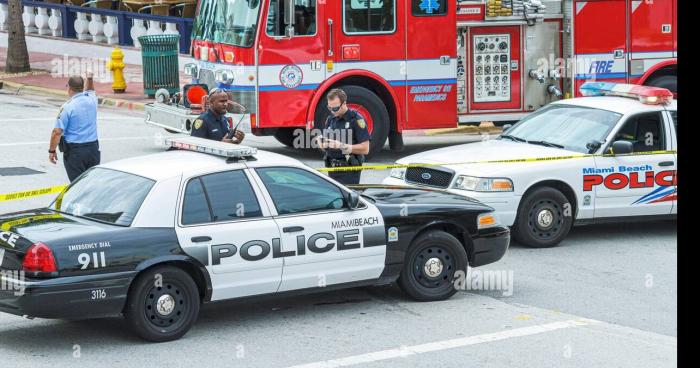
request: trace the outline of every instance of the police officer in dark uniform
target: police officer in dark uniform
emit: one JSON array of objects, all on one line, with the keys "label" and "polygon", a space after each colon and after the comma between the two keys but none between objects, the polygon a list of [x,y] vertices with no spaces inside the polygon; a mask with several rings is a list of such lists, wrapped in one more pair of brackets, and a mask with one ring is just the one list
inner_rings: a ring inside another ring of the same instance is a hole
[{"label": "police officer in dark uniform", "polygon": [[231,105],[237,105],[241,110],[243,107],[229,100],[228,94],[222,89],[217,88],[210,91],[209,98],[209,107],[207,111],[199,116],[194,122],[192,127],[191,136],[209,139],[228,143],[239,144],[243,141],[245,135],[241,130],[230,131],[234,127],[230,127],[226,115]]},{"label": "police officer in dark uniform", "polygon": [[51,136],[49,150],[49,161],[55,165],[57,161],[57,155],[56,148],[58,147],[63,154],[64,164],[68,177],[71,182],[88,169],[100,163],[100,155],[97,130],[97,98],[94,91],[93,72],[87,71],[87,87],[82,76],[70,76],[67,85],[69,100],[64,103],[59,113]]},{"label": "police officer in dark uniform", "polygon": [[[316,143],[325,153],[324,159],[326,167],[332,168],[353,167],[360,167],[364,162],[364,156],[369,153],[370,145],[370,137],[365,120],[357,111],[352,110],[347,107],[347,94],[341,89],[333,89],[327,94],[328,108],[331,114],[326,120],[322,135],[318,137]],[[359,184],[362,170],[353,170],[351,171],[332,171],[328,173],[330,177],[343,184]]]}]

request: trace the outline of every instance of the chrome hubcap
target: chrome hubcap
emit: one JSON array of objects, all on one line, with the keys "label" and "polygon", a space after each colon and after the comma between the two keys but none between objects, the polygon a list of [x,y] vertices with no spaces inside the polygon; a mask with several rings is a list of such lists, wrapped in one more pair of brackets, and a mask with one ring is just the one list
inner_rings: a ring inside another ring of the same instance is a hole
[{"label": "chrome hubcap", "polygon": [[156,309],[159,314],[163,316],[166,316],[172,313],[175,308],[175,300],[170,294],[166,294],[159,297],[157,301],[157,307]]},{"label": "chrome hubcap", "polygon": [[442,272],[444,267],[442,261],[438,258],[431,258],[425,263],[424,267],[424,271],[427,276],[431,277],[435,277],[439,276]]},{"label": "chrome hubcap", "polygon": [[543,210],[538,213],[537,218],[538,225],[543,228],[545,228],[550,227],[553,223],[554,216],[552,212],[551,211],[547,209],[548,210]]}]

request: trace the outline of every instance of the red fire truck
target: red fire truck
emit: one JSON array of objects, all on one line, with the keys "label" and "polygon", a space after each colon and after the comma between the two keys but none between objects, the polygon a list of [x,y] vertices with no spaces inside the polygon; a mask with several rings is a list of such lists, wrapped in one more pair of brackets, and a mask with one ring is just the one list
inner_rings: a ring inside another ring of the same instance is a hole
[{"label": "red fire truck", "polygon": [[[184,67],[195,83],[228,90],[236,101],[246,107],[246,113],[232,117],[243,121],[255,135],[273,135],[283,144],[295,146],[327,117],[325,94],[330,88],[343,87],[349,95],[349,105],[365,117],[372,135],[371,152],[376,153],[388,140],[391,150],[403,149],[402,132],[413,129],[445,128],[484,121],[514,121],[554,100],[577,95],[578,86],[589,80],[647,84],[676,90],[676,0],[254,0],[200,0],[192,38],[192,55],[196,62]],[[183,98],[162,98],[146,107],[146,122],[171,130],[189,132],[196,115],[188,109],[187,92]]]}]

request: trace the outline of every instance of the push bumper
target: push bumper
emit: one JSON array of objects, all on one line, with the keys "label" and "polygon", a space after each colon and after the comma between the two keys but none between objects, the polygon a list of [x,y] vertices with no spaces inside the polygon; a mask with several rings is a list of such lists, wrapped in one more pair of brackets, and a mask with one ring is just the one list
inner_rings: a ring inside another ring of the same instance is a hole
[{"label": "push bumper", "polygon": [[510,231],[507,227],[501,226],[478,230],[477,234],[472,237],[473,250],[469,262],[471,267],[476,267],[496,262],[504,256],[510,244]]},{"label": "push bumper", "polygon": [[121,313],[125,304],[129,287],[136,274],[135,272],[126,272],[98,275],[62,277],[51,279],[33,279],[25,278],[23,274],[11,271],[2,271],[0,279],[0,311],[21,316],[44,318],[90,318],[117,315]]},{"label": "push bumper", "polygon": [[[190,110],[183,107],[154,102],[145,105],[145,120],[146,124],[152,125],[172,131],[188,134],[190,133],[194,122],[198,117],[198,114],[192,114]],[[227,117],[232,117],[234,127],[240,122],[238,129],[246,133],[251,133],[251,123],[250,114],[227,114]]]}]

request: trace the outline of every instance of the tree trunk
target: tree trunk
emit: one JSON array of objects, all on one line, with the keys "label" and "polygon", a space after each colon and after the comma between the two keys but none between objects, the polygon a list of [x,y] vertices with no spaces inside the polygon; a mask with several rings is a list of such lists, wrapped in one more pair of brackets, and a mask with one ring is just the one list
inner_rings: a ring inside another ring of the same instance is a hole
[{"label": "tree trunk", "polygon": [[26,72],[30,71],[29,57],[25,38],[22,14],[23,10],[21,0],[9,0],[8,4],[9,22],[8,45],[5,72],[12,73]]}]

